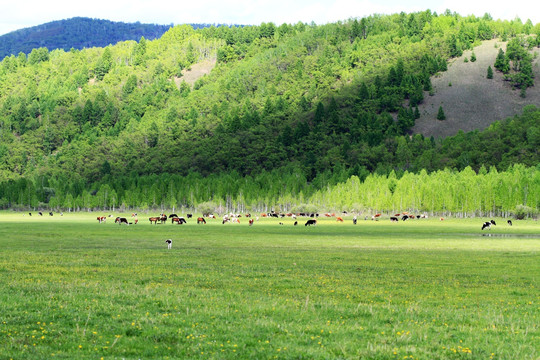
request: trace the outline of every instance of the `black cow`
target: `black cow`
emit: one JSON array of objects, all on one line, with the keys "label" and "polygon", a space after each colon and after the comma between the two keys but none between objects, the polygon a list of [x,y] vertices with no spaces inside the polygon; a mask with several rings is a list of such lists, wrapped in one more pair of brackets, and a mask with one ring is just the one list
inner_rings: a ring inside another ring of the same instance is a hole
[{"label": "black cow", "polygon": [[170,218],[176,218],[179,216],[176,214],[171,214],[167,217]]},{"label": "black cow", "polygon": [[305,223],[305,227],[306,226],[316,225],[317,221],[318,220],[312,219],[310,220],[309,220]]},{"label": "black cow", "polygon": [[389,218],[391,219],[390,220],[393,222],[398,222],[399,220],[397,217],[393,216]]},{"label": "black cow", "polygon": [[53,212],[49,212],[49,215],[52,216],[53,216]]},{"label": "black cow", "polygon": [[190,214],[185,215],[188,217],[186,218],[192,218],[192,216],[194,215]]},{"label": "black cow", "polygon": [[41,212],[38,213],[40,217],[41,216],[44,214]]},{"label": "black cow", "polygon": [[490,222],[492,225],[496,225],[495,221],[494,220],[490,220]]},{"label": "black cow", "polygon": [[512,226],[512,221],[511,220],[507,220],[507,224],[510,226]]},{"label": "black cow", "polygon": [[409,218],[409,216],[407,215],[403,215],[405,216],[402,216],[401,220],[404,221],[408,220]]},{"label": "black cow", "polygon": [[129,225],[129,224],[126,218],[121,217],[117,217],[115,220],[115,223],[118,223],[120,225],[123,223],[127,224],[125,225]]},{"label": "black cow", "polygon": [[298,223],[296,220],[293,225],[296,226],[298,225]]},{"label": "black cow", "polygon": [[29,216],[32,216],[32,214],[33,213],[29,212]]},{"label": "black cow", "polygon": [[485,222],[484,222],[481,230],[485,230],[486,229],[490,230],[491,228],[492,223],[488,221],[487,221]]}]

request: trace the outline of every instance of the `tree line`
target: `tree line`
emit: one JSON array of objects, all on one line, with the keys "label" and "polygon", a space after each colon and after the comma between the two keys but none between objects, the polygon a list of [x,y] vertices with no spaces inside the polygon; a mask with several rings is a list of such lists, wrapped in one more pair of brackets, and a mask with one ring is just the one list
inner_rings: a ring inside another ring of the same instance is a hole
[{"label": "tree line", "polygon": [[520,208],[526,208],[530,214],[538,214],[540,207],[540,168],[515,165],[500,173],[495,167],[487,169],[483,166],[477,174],[469,166],[460,171],[446,169],[428,173],[424,170],[417,173],[366,174],[363,179],[355,175],[346,178],[348,172],[320,174],[314,183],[309,184],[300,172],[280,172],[262,173],[254,177],[243,177],[235,173],[220,174],[204,177],[194,174],[186,176],[166,174],[133,178],[125,177],[117,179],[107,177],[88,188],[80,183],[67,184],[57,180],[40,179],[36,182],[21,179],[0,183],[0,206],[25,211],[43,209],[59,211],[191,211],[227,213],[232,212],[267,212],[271,210],[282,212],[310,212],[343,211],[366,214],[382,212],[391,214],[406,211],[411,213],[450,214],[457,216],[510,216]]}]

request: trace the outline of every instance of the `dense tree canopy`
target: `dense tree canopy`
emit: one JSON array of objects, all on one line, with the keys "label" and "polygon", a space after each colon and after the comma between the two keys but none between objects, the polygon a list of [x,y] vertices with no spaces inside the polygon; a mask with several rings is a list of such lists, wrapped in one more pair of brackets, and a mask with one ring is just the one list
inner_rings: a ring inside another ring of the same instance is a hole
[{"label": "dense tree canopy", "polygon": [[[419,115],[417,105],[423,101],[425,92],[432,91],[430,76],[447,69],[447,59],[473,47],[474,42],[499,36],[513,37],[524,32],[525,25],[517,21],[505,22],[448,13],[440,15],[427,11],[412,14],[378,15],[325,25],[267,23],[246,27],[212,27],[196,30],[189,26],[176,26],[156,40],[127,41],[101,48],[68,51],[37,48],[26,54],[7,56],[0,64],[0,181],[7,187],[17,184],[16,198],[4,192],[2,206],[73,205],[92,208],[99,192],[100,207],[110,207],[112,194],[117,206],[192,206],[211,199],[237,199],[249,192],[228,184],[233,178],[247,188],[251,179],[268,193],[285,187],[295,203],[319,190],[355,175],[363,180],[370,172],[381,175],[439,171],[481,170],[482,166],[504,171],[517,162],[531,167],[538,164],[539,109],[530,108],[514,119],[503,120],[482,132],[462,133],[444,140],[429,139],[409,133]],[[503,62],[526,69],[523,43],[533,43],[534,35],[507,50]],[[213,70],[192,83],[184,81],[197,65],[217,63]],[[197,184],[206,190],[188,195],[178,193],[179,182]],[[129,200],[132,192],[145,194],[143,200]],[[260,203],[271,204],[278,195],[264,199],[259,195]],[[289,175],[296,177],[293,186],[285,182]]]}]

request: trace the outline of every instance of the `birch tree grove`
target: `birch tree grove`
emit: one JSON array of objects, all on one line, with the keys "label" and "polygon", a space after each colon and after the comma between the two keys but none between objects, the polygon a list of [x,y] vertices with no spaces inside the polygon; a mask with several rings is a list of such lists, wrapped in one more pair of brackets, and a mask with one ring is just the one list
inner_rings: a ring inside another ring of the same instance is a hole
[{"label": "birch tree grove", "polygon": [[[524,205],[538,210],[540,205],[540,171],[536,168],[528,168],[521,165],[514,165],[505,172],[498,172],[494,167],[488,172],[476,174],[469,166],[461,171],[452,171],[447,169],[429,174],[422,170],[419,174],[407,173],[397,180],[392,173],[388,176],[382,176],[374,174],[368,176],[364,182],[353,176],[345,183],[334,186],[325,190],[319,190],[311,197],[318,200],[318,204],[324,207],[338,210],[340,205],[345,210],[351,210],[351,204],[361,204],[365,210],[380,211],[390,213],[406,211],[415,212],[426,212],[444,214],[453,214],[458,216],[507,215],[511,213],[517,205]],[[324,203],[321,199],[337,199],[332,203]],[[388,191],[397,182],[394,192]]]},{"label": "birch tree grove", "polygon": [[456,216],[508,216],[519,206],[527,206],[537,213],[540,208],[540,169],[517,164],[504,171],[499,172],[493,167],[488,170],[482,167],[478,173],[467,167],[461,171],[445,169],[429,173],[423,170],[418,173],[405,172],[398,177],[393,171],[388,175],[368,174],[363,181],[355,174],[344,181],[333,182],[326,176],[326,182],[308,183],[304,177],[294,172],[286,174],[275,172],[246,177],[233,173],[203,177],[192,174],[185,177],[167,174],[133,178],[107,179],[84,189],[62,181],[30,181],[25,179],[0,183],[0,205],[4,208],[27,209],[54,209],[87,211],[119,208],[123,210],[156,210],[197,209],[199,205],[209,203],[218,204],[221,211],[245,212],[250,211],[293,211],[306,208],[320,212],[338,212],[343,211],[361,213],[381,212],[391,214],[406,211],[414,213],[449,214]]}]

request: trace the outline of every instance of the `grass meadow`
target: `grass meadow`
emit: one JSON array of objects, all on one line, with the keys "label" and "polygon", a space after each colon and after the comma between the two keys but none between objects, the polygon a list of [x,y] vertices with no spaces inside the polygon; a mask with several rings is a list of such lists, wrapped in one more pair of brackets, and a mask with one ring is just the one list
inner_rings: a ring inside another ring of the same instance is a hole
[{"label": "grass meadow", "polygon": [[[388,220],[336,223],[334,219],[321,219],[316,227],[292,226],[293,220],[263,219],[249,227],[245,218],[241,224],[223,224],[218,220],[210,220],[207,225],[199,225],[193,220],[184,225],[151,225],[143,215],[138,225],[118,226],[110,219],[99,225],[94,214],[70,214],[38,217],[6,212],[0,214],[0,359],[339,359],[540,359],[540,227],[536,221],[515,221],[511,228],[500,218],[490,232],[480,230],[483,219],[429,219],[392,223]],[[167,251],[166,238],[173,239],[172,249]]]}]

